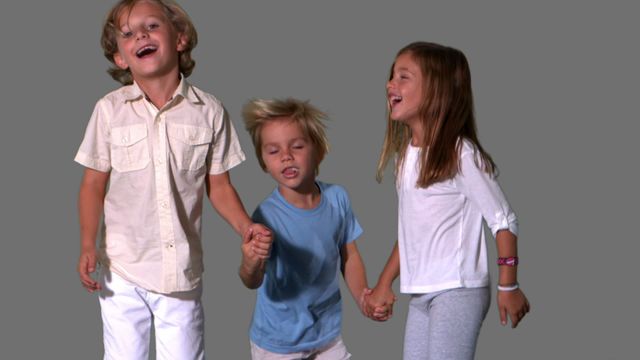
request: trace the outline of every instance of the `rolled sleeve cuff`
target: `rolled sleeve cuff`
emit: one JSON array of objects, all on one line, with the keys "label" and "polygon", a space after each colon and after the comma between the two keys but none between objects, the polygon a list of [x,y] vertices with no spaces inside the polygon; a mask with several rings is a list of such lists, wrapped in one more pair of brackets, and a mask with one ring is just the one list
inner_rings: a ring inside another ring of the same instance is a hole
[{"label": "rolled sleeve cuff", "polygon": [[516,236],[518,236],[518,224],[517,219],[514,213],[505,214],[504,212],[498,212],[495,216],[495,223],[491,226],[491,230],[494,237],[495,237],[498,231],[503,230],[508,230]]},{"label": "rolled sleeve cuff", "polygon": [[209,175],[216,175],[221,174],[227,171],[245,161],[245,154],[242,152],[241,152],[228,156],[220,162],[212,163],[209,170]]},{"label": "rolled sleeve cuff", "polygon": [[107,172],[111,170],[110,162],[100,159],[94,158],[84,153],[79,151],[75,156],[74,161],[84,166],[98,171]]}]

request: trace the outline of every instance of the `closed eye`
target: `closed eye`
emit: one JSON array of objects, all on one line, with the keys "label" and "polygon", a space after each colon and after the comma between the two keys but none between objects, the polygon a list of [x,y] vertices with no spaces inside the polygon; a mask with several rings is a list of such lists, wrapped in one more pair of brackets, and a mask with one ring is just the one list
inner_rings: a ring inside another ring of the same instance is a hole
[{"label": "closed eye", "polygon": [[156,23],[151,23],[146,26],[146,27],[148,31],[152,31],[160,27],[160,24]]}]

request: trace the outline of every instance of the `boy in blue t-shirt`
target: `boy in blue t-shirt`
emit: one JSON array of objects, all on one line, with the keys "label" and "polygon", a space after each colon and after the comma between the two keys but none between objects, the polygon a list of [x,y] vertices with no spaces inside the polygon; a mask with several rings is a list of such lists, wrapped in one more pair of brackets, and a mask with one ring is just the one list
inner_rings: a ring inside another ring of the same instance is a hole
[{"label": "boy in blue t-shirt", "polygon": [[345,188],[316,180],[319,165],[328,149],[323,122],[325,115],[307,102],[291,99],[281,100],[254,100],[245,105],[243,113],[246,127],[252,138],[258,160],[263,170],[269,173],[279,185],[258,207],[253,214],[254,221],[264,224],[273,231],[273,243],[270,256],[265,260],[258,257],[252,248],[251,233],[246,233],[242,247],[243,258],[239,273],[244,285],[252,289],[258,288],[257,297],[250,333],[252,359],[296,359],[309,357],[347,360],[350,356],[341,338],[341,300],[338,275],[338,265],[352,295],[362,310],[364,296],[368,291],[365,269],[355,241],[363,232],[352,210]]}]

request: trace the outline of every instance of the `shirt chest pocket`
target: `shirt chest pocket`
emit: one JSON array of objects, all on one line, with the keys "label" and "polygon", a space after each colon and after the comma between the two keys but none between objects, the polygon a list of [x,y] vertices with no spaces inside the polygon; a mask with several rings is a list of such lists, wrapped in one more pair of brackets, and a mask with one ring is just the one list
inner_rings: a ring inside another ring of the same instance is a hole
[{"label": "shirt chest pocket", "polygon": [[206,159],[213,137],[213,130],[209,128],[185,125],[168,124],[167,129],[172,156],[178,168],[182,170],[193,171],[201,169],[205,165]]},{"label": "shirt chest pocket", "polygon": [[150,160],[148,145],[146,124],[136,124],[131,126],[116,127],[111,129],[111,164],[114,169],[119,172],[125,172],[139,170],[145,168],[148,164]]}]

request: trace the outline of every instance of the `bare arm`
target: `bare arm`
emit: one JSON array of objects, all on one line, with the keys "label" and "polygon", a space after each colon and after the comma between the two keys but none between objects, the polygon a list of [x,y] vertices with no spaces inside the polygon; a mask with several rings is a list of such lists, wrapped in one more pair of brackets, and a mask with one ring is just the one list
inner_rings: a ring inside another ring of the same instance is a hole
[{"label": "bare arm", "polygon": [[[392,289],[393,283],[400,273],[400,265],[398,245],[397,240],[374,289],[367,299],[367,304],[366,311],[368,316],[375,320],[383,321],[388,319],[392,316],[393,305],[396,300],[396,297]],[[379,307],[386,307],[387,311],[386,314],[378,311]]]},{"label": "bare arm", "polygon": [[228,172],[223,173],[215,175],[208,175],[206,182],[207,194],[212,205],[221,217],[242,237],[252,223],[236,191],[231,182]]},{"label": "bare arm", "polygon": [[[512,326],[514,329],[530,309],[529,303],[525,295],[519,288],[513,291],[498,291],[497,301],[502,326],[507,324],[507,315],[511,320]],[[517,237],[508,230],[499,230],[496,235],[497,252],[499,257],[513,257],[517,256]],[[517,266],[499,266],[499,279],[498,283],[503,286],[513,285],[517,283]]]},{"label": "bare arm", "polygon": [[265,265],[270,253],[273,238],[270,230],[263,225],[254,223],[248,215],[235,189],[231,183],[228,172],[216,175],[209,175],[207,179],[207,192],[211,203],[216,210],[232,227],[242,238],[241,250],[242,254],[242,261],[239,271],[239,275],[244,285],[253,290],[261,285],[263,278]]},{"label": "bare arm", "polygon": [[102,215],[107,184],[109,177],[109,173],[86,168],[81,183],[78,202],[81,244],[80,255],[77,268],[82,284],[90,293],[100,289],[100,284],[89,275],[95,271],[97,259],[96,250],[96,238],[100,221]]},{"label": "bare arm", "polygon": [[269,247],[272,242],[271,235],[265,238],[260,234],[253,236],[253,229],[250,228],[244,235],[241,248],[242,254],[242,260],[239,271],[239,275],[244,285],[250,289],[256,289],[261,285],[264,278],[264,275],[267,257],[259,255],[257,250],[255,248],[258,243],[268,243]]},{"label": "bare arm", "polygon": [[366,292],[368,295],[368,284],[366,276],[366,270],[355,241],[353,241],[341,247],[341,269],[343,276],[352,296],[364,315],[364,296]]}]

